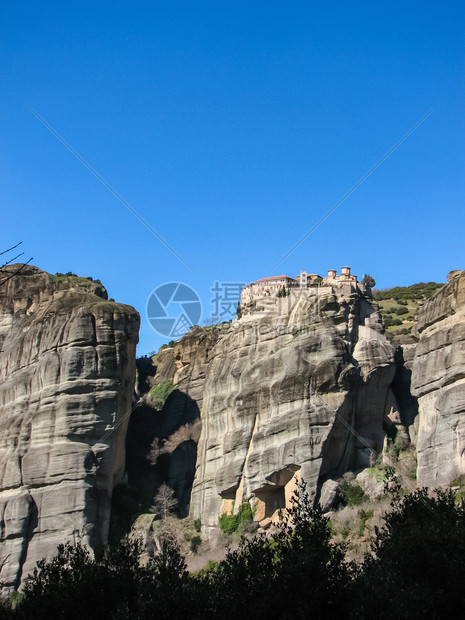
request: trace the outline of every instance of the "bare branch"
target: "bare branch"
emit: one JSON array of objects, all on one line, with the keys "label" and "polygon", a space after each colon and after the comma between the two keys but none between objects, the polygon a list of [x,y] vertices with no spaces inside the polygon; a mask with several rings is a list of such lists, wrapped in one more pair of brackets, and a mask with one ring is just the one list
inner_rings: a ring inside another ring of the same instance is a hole
[{"label": "bare branch", "polygon": [[4,251],[0,252],[0,255],[6,254],[7,253],[18,247],[18,246],[22,244],[22,241]]},{"label": "bare branch", "polygon": [[154,499],[154,503],[152,508],[154,512],[161,516],[162,519],[166,519],[170,515],[171,515],[178,503],[175,497],[174,491],[167,485],[164,482],[160,487]]},{"label": "bare branch", "polygon": [[[22,264],[17,270],[10,274],[4,280],[0,281],[0,286],[4,285],[5,283],[18,274],[33,260],[32,256],[27,262]],[[0,269],[0,273],[4,273],[1,268]]]},{"label": "bare branch", "polygon": [[3,268],[4,267],[12,263],[18,258],[24,254],[24,252],[22,252],[20,253],[8,261],[5,262],[0,269],[0,273]]}]

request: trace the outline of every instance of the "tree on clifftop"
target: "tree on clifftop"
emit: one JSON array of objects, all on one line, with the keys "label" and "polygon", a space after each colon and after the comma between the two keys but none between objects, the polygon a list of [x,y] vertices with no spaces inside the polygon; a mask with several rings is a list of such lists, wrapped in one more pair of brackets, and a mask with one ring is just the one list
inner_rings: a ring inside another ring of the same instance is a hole
[{"label": "tree on clifftop", "polygon": [[365,286],[371,288],[375,286],[376,284],[375,279],[371,276],[367,274],[365,274],[363,278],[361,283]]}]

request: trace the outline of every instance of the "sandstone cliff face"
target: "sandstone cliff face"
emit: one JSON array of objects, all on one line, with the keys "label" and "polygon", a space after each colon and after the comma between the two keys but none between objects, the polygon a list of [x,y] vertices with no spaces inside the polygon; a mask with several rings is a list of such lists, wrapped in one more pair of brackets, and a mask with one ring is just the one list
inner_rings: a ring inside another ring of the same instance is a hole
[{"label": "sandstone cliff face", "polygon": [[454,271],[449,274],[448,281],[434,296],[421,307],[417,319],[414,334],[418,339],[413,362],[412,381],[412,393],[418,397],[419,408],[418,433],[416,441],[418,466],[417,477],[419,485],[433,487],[447,484],[455,477],[465,473],[465,271]]},{"label": "sandstone cliff face", "polygon": [[340,291],[331,292],[323,290],[316,295],[291,295],[285,312],[270,310],[263,318],[257,313],[243,320],[221,339],[212,351],[205,384],[199,456],[192,496],[191,511],[196,517],[201,515],[206,527],[216,525],[221,511],[237,510],[243,501],[251,501],[255,508],[255,519],[265,525],[288,501],[294,489],[296,476],[304,478],[312,495],[319,495],[324,480],[340,476],[347,469],[365,467],[373,462],[375,453],[381,450],[384,437],[383,425],[389,387],[395,371],[393,349],[380,333],[378,313],[359,292],[346,295]]},{"label": "sandstone cliff face", "polygon": [[[178,503],[178,515],[187,516],[197,459],[197,444],[201,429],[200,414],[203,396],[203,388],[210,351],[218,339],[217,330],[197,328],[188,333],[172,347],[165,347],[153,358],[142,358],[137,361],[139,372],[139,394],[142,398],[131,415],[127,437],[127,469],[129,485],[138,492],[141,509],[145,512],[149,510],[159,486],[166,482],[175,492]],[[161,385],[171,382],[175,387],[162,407],[151,400],[149,393],[151,384]]]},{"label": "sandstone cliff face", "polygon": [[80,278],[55,278],[31,265],[0,287],[0,577],[7,586],[18,586],[21,579],[31,572],[37,560],[55,555],[57,544],[78,539],[91,546],[107,542],[112,489],[124,473],[124,440],[133,395],[135,372],[135,348],[138,338],[139,316],[133,308],[106,300],[106,292],[100,284]]},{"label": "sandstone cliff face", "polygon": [[[257,309],[228,326],[214,330],[196,328],[165,354],[177,362],[173,378],[179,390],[200,402],[202,430],[198,446],[197,465],[191,499],[191,515],[201,517],[204,528],[217,526],[220,513],[238,509],[242,501],[250,501],[255,507],[255,518],[264,526],[287,504],[294,488],[296,475],[305,479],[312,494],[317,497],[325,480],[338,477],[347,469],[364,467],[372,463],[384,440],[383,422],[393,398],[389,388],[395,372],[394,350],[382,333],[380,317],[372,301],[361,292],[327,287],[316,291],[293,291],[286,299],[266,298],[257,303]],[[165,361],[160,367],[168,368],[172,362]]]}]

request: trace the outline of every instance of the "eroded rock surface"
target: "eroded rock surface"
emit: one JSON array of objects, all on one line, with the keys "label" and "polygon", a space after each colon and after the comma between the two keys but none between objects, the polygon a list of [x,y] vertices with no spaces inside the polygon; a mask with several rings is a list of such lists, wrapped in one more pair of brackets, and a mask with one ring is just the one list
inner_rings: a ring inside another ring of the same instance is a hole
[{"label": "eroded rock surface", "polygon": [[382,326],[376,306],[363,290],[324,287],[318,290],[294,291],[284,299],[270,297],[257,301],[256,308],[228,326],[194,329],[174,346],[160,365],[160,372],[169,368],[177,388],[200,404],[202,430],[197,450],[197,465],[191,499],[191,514],[202,519],[203,526],[207,529],[218,525],[218,517],[223,512],[237,511],[242,501],[250,501],[255,507],[255,519],[263,524],[269,523],[278,509],[287,505],[295,486],[295,478],[304,477],[312,495],[318,496],[324,481],[338,477],[348,469],[362,468],[372,463],[382,448],[384,437],[383,422],[387,413],[389,387],[395,373],[394,350],[382,333]]},{"label": "eroded rock surface", "polygon": [[[138,494],[141,510],[150,511],[159,486],[164,483],[174,490],[178,504],[176,510],[178,516],[187,516],[197,459],[197,443],[201,431],[200,410],[202,404],[205,375],[209,360],[209,352],[219,338],[216,330],[198,328],[191,331],[173,346],[165,346],[152,358],[141,358],[137,360],[139,371],[139,402],[132,413],[127,434],[127,465],[128,483]],[[153,386],[160,387],[167,383],[174,387],[164,403],[150,397],[150,391]]]},{"label": "eroded rock surface", "polygon": [[[138,338],[139,315],[132,307],[108,301],[106,292],[100,283],[76,277],[58,278],[29,265],[0,287],[0,577],[7,586],[18,586],[22,577],[31,572],[37,560],[55,555],[57,544],[78,539],[92,547],[107,541],[112,490],[124,473],[125,460],[124,441],[133,395],[135,375],[135,349]],[[15,265],[5,269],[14,272]]]},{"label": "eroded rock surface", "polygon": [[286,506],[295,486],[295,476],[304,478],[312,495],[318,495],[324,480],[338,477],[348,469],[357,469],[371,464],[382,447],[384,436],[383,425],[389,386],[395,373],[394,350],[381,333],[378,312],[360,292],[347,294],[337,289],[330,291],[324,289],[304,296],[299,292],[290,296],[286,312],[270,311],[262,318],[257,313],[238,322],[213,348],[205,382],[198,464],[192,494],[191,512],[209,526],[215,526],[222,511],[236,510],[245,499],[255,505],[255,518],[259,521],[273,517],[278,509]]},{"label": "eroded rock surface", "polygon": [[412,393],[419,398],[419,422],[416,442],[418,463],[417,476],[419,485],[433,487],[447,484],[455,477],[465,473],[465,272],[459,270],[449,273],[448,282],[429,300],[421,307],[417,319],[414,334],[418,339],[413,362],[412,379]]}]

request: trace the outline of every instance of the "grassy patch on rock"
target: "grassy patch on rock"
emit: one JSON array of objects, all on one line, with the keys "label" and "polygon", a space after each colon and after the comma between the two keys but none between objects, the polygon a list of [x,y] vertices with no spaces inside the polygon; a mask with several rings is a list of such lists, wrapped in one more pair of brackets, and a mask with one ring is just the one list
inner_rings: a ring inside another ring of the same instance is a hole
[{"label": "grassy patch on rock", "polygon": [[150,396],[151,404],[158,410],[162,409],[168,397],[174,389],[174,385],[172,380],[165,380],[154,386],[150,389]]}]

